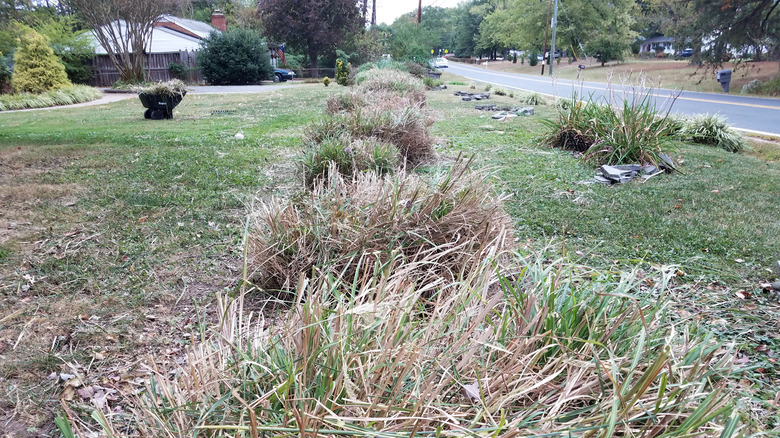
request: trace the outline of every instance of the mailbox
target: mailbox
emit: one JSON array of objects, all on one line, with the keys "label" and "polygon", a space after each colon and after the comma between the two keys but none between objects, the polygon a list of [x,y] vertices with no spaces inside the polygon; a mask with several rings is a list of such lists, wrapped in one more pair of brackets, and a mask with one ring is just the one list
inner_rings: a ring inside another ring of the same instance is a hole
[{"label": "mailbox", "polygon": [[717,71],[716,76],[717,81],[721,84],[724,92],[727,93],[729,92],[729,86],[731,78],[732,73],[732,69],[721,70]]}]

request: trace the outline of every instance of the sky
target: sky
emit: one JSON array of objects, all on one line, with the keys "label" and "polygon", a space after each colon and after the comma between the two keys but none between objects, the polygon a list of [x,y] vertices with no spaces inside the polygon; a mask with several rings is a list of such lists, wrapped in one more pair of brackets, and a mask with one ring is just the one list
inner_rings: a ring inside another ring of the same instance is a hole
[{"label": "sky", "polygon": [[[391,24],[398,17],[408,12],[417,11],[419,0],[376,0],[377,4],[377,23],[382,23]],[[434,6],[447,8],[457,6],[457,4],[466,0],[422,0],[423,9],[427,6]]]}]

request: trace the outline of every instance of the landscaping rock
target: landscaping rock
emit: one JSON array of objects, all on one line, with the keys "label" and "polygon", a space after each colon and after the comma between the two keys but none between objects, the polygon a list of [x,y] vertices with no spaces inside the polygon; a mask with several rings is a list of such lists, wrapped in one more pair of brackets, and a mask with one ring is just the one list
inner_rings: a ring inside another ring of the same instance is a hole
[{"label": "landscaping rock", "polygon": [[490,93],[470,93],[457,91],[453,93],[456,96],[462,96],[462,101],[481,100],[486,100],[490,98]]},{"label": "landscaping rock", "polygon": [[496,105],[491,105],[493,104],[489,105],[476,105],[475,108],[476,110],[489,111],[495,111],[496,109]]},{"label": "landscaping rock", "polygon": [[773,282],[771,286],[774,291],[776,291],[780,292],[780,281]]},{"label": "landscaping rock", "polygon": [[780,261],[777,261],[775,267],[776,274],[779,278],[780,276]]},{"label": "landscaping rock", "polygon": [[462,99],[462,101],[471,101],[474,99],[470,96],[463,96]]},{"label": "landscaping rock", "polygon": [[516,110],[513,110],[517,115],[526,116],[534,115],[534,108],[532,107],[523,107],[525,108],[520,108]]},{"label": "landscaping rock", "polygon": [[631,164],[627,165],[604,165],[600,167],[594,179],[596,182],[608,184],[624,183],[632,180],[641,175],[645,178],[649,178],[650,176],[654,175],[659,171],[658,167],[650,165],[644,166],[636,164]]}]

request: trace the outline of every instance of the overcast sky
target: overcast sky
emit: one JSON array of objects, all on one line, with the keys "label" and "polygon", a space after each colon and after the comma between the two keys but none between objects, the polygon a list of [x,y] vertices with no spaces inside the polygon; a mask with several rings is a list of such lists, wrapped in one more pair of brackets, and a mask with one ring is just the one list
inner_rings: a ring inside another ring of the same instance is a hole
[{"label": "overcast sky", "polygon": [[[377,23],[382,23],[391,24],[398,17],[408,12],[414,11],[416,13],[419,2],[418,0],[376,0],[377,4]],[[422,0],[423,8],[427,6],[434,6],[447,8],[457,6],[457,4],[466,0]]]}]

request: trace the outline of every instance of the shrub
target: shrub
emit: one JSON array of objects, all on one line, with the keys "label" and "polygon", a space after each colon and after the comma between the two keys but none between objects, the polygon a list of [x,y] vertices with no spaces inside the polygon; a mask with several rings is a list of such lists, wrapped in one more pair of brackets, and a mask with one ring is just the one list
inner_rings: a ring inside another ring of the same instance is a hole
[{"label": "shrub", "polygon": [[505,232],[512,223],[504,211],[490,181],[460,165],[452,169],[423,176],[404,172],[382,177],[373,172],[359,174],[349,178],[341,177],[338,170],[329,171],[327,184],[316,184],[312,194],[292,202],[273,201],[256,206],[250,246],[256,278],[263,288],[292,291],[302,273],[310,274],[313,269],[345,279],[353,279],[365,267],[399,258],[409,265],[419,264],[419,268],[410,279],[423,284],[441,279],[454,280],[487,243],[503,238],[502,249],[512,244]]},{"label": "shrub", "polygon": [[380,175],[392,172],[398,164],[399,156],[398,150],[394,145],[382,142],[375,138],[352,138],[349,134],[333,138],[327,138],[317,142],[311,143],[305,151],[301,162],[301,166],[305,184],[310,187],[320,178],[330,179],[329,171],[335,171],[344,176],[351,176],[357,173],[372,171]]},{"label": "shrub", "polygon": [[612,36],[604,35],[596,38],[587,44],[586,50],[599,61],[603,67],[609,61],[613,60],[624,61],[624,55],[630,48],[630,43]]},{"label": "shrub", "polygon": [[14,69],[11,82],[15,91],[19,93],[24,92],[38,94],[72,85],[66,74],[65,68],[59,59],[54,53],[43,36],[31,30],[21,35],[20,44],[14,55]]},{"label": "shrub", "polygon": [[339,85],[346,86],[348,85],[350,66],[345,60],[340,58],[336,60],[336,81]]},{"label": "shrub", "polygon": [[8,66],[6,59],[0,51],[0,94],[10,91],[12,74],[10,69]]},{"label": "shrub", "polygon": [[568,109],[559,109],[558,119],[542,121],[548,130],[544,140],[553,146],[583,152],[583,159],[600,164],[649,164],[658,165],[662,160],[661,155],[671,150],[670,140],[673,127],[668,121],[668,115],[658,113],[650,91],[632,99],[623,99],[623,108],[617,109],[610,105],[601,105],[596,103],[573,100],[573,106]]},{"label": "shrub", "polygon": [[710,115],[706,114],[704,115],[696,115],[691,118],[686,125],[684,131],[684,135],[695,143],[715,146],[731,152],[738,152],[744,150],[746,146],[745,141],[741,134],[735,131],[728,125],[723,117],[717,114]]},{"label": "shrub", "polygon": [[532,50],[529,55],[529,65],[531,66],[537,66],[539,61],[537,57],[538,53],[534,50]]},{"label": "shrub", "polygon": [[174,62],[170,62],[168,67],[172,77],[179,80],[186,81],[188,78],[188,68],[183,64]]},{"label": "shrub", "polygon": [[326,76],[327,77],[324,77],[322,81],[323,83],[326,87],[330,85],[331,80]]},{"label": "shrub", "polygon": [[489,91],[492,89],[492,85],[490,84],[486,84],[484,88],[484,91],[488,92]]},{"label": "shrub", "polygon": [[742,94],[751,94],[755,93],[760,89],[763,82],[757,79],[755,79],[742,86],[741,93]]},{"label": "shrub", "polygon": [[432,89],[434,88],[438,88],[440,86],[444,84],[444,82],[439,79],[435,79],[427,76],[422,78],[422,80],[425,86]]},{"label": "shrub", "polygon": [[201,43],[201,50],[198,55],[197,62],[206,81],[216,85],[234,85],[255,84],[263,80],[272,78],[273,72],[265,42],[258,33],[251,30],[238,28],[225,33],[213,32]]},{"label": "shrub", "polygon": [[0,95],[0,111],[36,108],[41,108],[86,102],[100,98],[103,94],[98,90],[89,86],[79,85],[74,85],[58,89],[39,94],[24,93]]},{"label": "shrub", "polygon": [[423,78],[427,77],[428,68],[418,63],[414,62],[407,62],[404,64],[406,67],[406,71],[415,77],[423,79]]},{"label": "shrub", "polygon": [[420,163],[433,156],[433,139],[428,132],[427,127],[432,123],[419,107],[414,106],[395,110],[377,107],[358,108],[355,113],[338,114],[309,127],[306,134],[308,140],[312,143],[320,143],[344,136],[356,139],[365,139],[374,138],[380,141],[393,144],[399,151],[399,161],[415,165]]},{"label": "shrub", "polygon": [[533,92],[531,93],[527,93],[520,97],[521,102],[527,105],[546,105],[546,100],[544,96],[538,93]]},{"label": "shrub", "polygon": [[503,96],[507,95],[507,92],[504,90],[499,88],[495,88],[493,92],[494,94],[499,96]]}]

